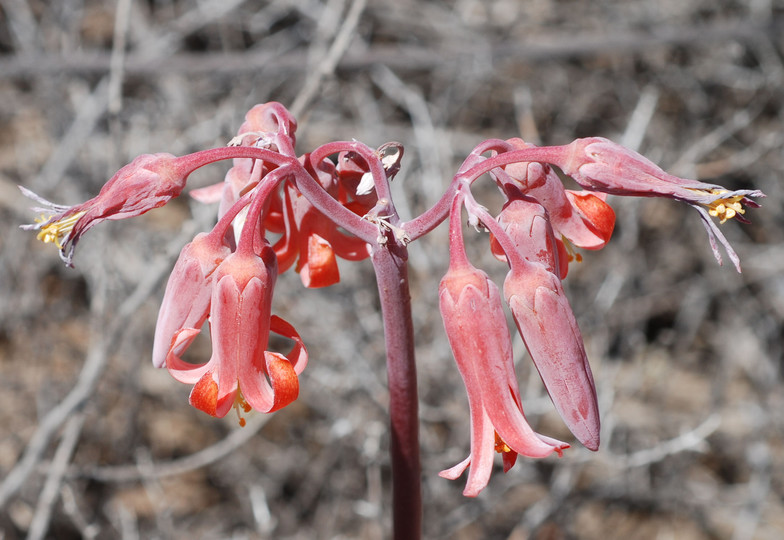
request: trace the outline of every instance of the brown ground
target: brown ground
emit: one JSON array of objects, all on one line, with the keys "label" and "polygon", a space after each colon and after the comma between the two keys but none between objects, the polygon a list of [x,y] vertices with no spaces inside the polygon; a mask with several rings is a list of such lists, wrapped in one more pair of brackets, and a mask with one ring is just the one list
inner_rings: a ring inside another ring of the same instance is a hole
[{"label": "brown ground", "polygon": [[[544,144],[563,144],[579,136],[602,135],[636,148],[672,172],[742,188],[756,186],[769,195],[748,226],[723,225],[745,263],[743,275],[715,264],[696,212],[665,200],[613,200],[619,223],[612,244],[572,268],[566,284],[594,366],[603,416],[603,445],[596,454],[574,447],[563,459],[523,460],[506,476],[498,470],[479,499],[462,498],[463,481],[445,481],[436,472],[461,460],[469,449],[466,395],[446,344],[434,290],[447,262],[444,226],[410,250],[419,358],[425,531],[428,538],[486,539],[777,539],[784,536],[784,385],[782,375],[784,268],[784,2],[777,0],[580,1],[572,0],[340,1],[149,0],[142,2],[2,0],[0,16],[0,223],[0,429],[0,539],[33,538],[382,538],[389,529],[389,480],[383,347],[372,271],[368,263],[343,264],[343,282],[327,290],[302,290],[295,275],[281,277],[274,310],[297,325],[312,353],[298,402],[271,417],[253,416],[243,431],[234,418],[215,420],[187,406],[188,388],[149,365],[151,339],[165,277],[183,243],[209,224],[211,211],[185,199],[133,221],[107,224],[89,232],[77,251],[76,269],[65,269],[52,249],[16,227],[33,218],[15,186],[20,183],[55,201],[72,204],[93,196],[114,171],[141,152],[182,153],[227,143],[252,104],[275,99],[300,110],[299,150],[303,152],[329,140],[357,138],[373,146],[399,139],[408,149],[397,183],[399,205],[416,214],[435,201],[464,156],[483,138],[519,136]],[[569,438],[518,344],[519,374],[529,420],[543,433]],[[227,167],[217,164],[192,179],[195,186],[220,180]],[[502,275],[487,253],[486,239],[476,235],[476,260]]]}]

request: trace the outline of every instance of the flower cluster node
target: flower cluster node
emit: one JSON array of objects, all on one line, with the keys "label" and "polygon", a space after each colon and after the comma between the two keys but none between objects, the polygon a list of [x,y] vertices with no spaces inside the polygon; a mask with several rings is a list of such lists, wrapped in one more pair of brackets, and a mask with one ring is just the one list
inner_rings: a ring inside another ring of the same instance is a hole
[{"label": "flower cluster node", "polygon": [[[489,482],[495,453],[501,453],[504,472],[511,468],[520,454],[534,459],[562,453],[570,444],[536,433],[526,418],[515,372],[512,340],[503,305],[510,309],[517,329],[558,413],[575,438],[592,451],[600,445],[600,424],[596,389],[580,330],[562,285],[571,261],[583,260],[576,249],[597,250],[606,246],[614,231],[615,215],[606,196],[664,197],[688,203],[699,211],[719,263],[718,238],[740,272],[739,259],[712,219],[745,221],[743,208],[759,206],[749,198],[765,196],[757,190],[735,190],[670,175],[637,153],[600,137],[578,139],[565,146],[538,147],[518,139],[484,141],[466,158],[442,199],[420,217],[402,223],[393,203],[389,182],[400,169],[404,146],[392,141],[374,150],[357,141],[331,142],[298,157],[295,151],[297,122],[280,103],[253,106],[230,145],[177,158],[169,154],[142,155],[118,171],[94,198],[74,206],[56,205],[22,187],[22,192],[40,205],[33,209],[43,216],[23,228],[37,231],[38,240],[57,245],[62,259],[70,266],[76,243],[89,228],[103,221],[131,218],[163,205],[180,194],[191,171],[218,160],[233,160],[222,182],[191,192],[199,202],[218,203],[216,225],[184,246],[168,280],[155,331],[151,360],[179,381],[192,386],[189,403],[208,414],[222,418],[233,408],[242,426],[251,409],[267,413],[289,405],[299,394],[299,376],[308,364],[308,351],[294,327],[271,312],[277,275],[293,268],[307,288],[325,287],[340,282],[339,258],[357,262],[373,255],[377,273],[406,288],[405,247],[449,217],[449,266],[439,285],[439,306],[450,346],[468,395],[471,440],[469,457],[440,475],[453,480],[469,470],[464,495],[476,497]],[[489,250],[509,269],[501,289],[468,259],[463,240],[462,209],[466,208],[468,225],[489,232]],[[505,199],[500,211],[492,212],[473,199],[472,184],[486,174],[493,179]],[[182,358],[207,322],[212,346],[210,359],[199,364]],[[270,334],[277,334],[294,343],[288,351],[270,351]],[[582,189],[566,190],[555,167],[574,179]],[[396,248],[395,257],[376,257],[380,250]],[[388,357],[414,362],[410,352]],[[413,350],[411,343],[396,343],[399,350]],[[398,309],[383,310],[405,318]]]}]

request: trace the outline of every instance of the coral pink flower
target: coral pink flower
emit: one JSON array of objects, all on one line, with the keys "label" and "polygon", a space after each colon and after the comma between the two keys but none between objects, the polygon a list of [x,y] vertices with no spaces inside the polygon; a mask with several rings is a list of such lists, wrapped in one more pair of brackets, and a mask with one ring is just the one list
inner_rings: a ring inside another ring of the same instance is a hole
[{"label": "coral pink flower", "polygon": [[[200,233],[188,244],[182,250],[169,278],[156,325],[153,349],[153,366],[164,367],[167,356],[172,350],[174,336],[178,335],[176,355],[181,356],[197,334],[209,315],[213,286],[212,274],[231,252],[229,248],[223,241],[223,233],[214,231],[210,233]],[[189,329],[187,333],[180,333],[185,329]]]},{"label": "coral pink flower", "polygon": [[510,200],[499,215],[498,221],[511,240],[515,253],[506,253],[511,268],[504,284],[504,295],[512,311],[516,324],[534,363],[557,410],[572,432],[584,446],[592,450],[598,450],[600,422],[595,386],[580,331],[558,275],[558,258],[554,235],[545,209],[531,198],[521,197]]},{"label": "coral pink flower", "polygon": [[25,195],[44,205],[34,209],[50,216],[35,224],[22,227],[29,230],[39,230],[38,239],[46,243],[54,242],[60,250],[60,257],[70,267],[75,247],[82,235],[93,226],[105,220],[116,220],[134,217],[161,206],[180,194],[185,185],[191,164],[187,156],[178,158],[170,154],[160,153],[139,156],[116,173],[102,188],[97,196],[81,204],[69,207],[56,205],[36,195],[25,188],[21,188]]},{"label": "coral pink flower", "polygon": [[[298,395],[298,376],[307,364],[307,353],[301,339],[291,325],[271,314],[272,293],[277,274],[276,257],[269,244],[265,243],[258,254],[242,248],[228,256],[215,270],[210,307],[210,332],[213,345],[212,358],[200,366],[182,361],[178,353],[183,344],[193,339],[198,330],[191,328],[185,328],[176,333],[165,363],[172,376],[181,382],[194,385],[190,398],[191,405],[209,414],[222,417],[233,407],[247,411],[252,408],[262,412],[273,412],[292,402]],[[267,350],[270,331],[295,341],[294,349],[286,356]]]},{"label": "coral pink flower", "polygon": [[740,271],[739,258],[711,218],[718,218],[723,223],[732,217],[746,223],[744,205],[759,207],[748,197],[765,197],[759,190],[743,190],[729,191],[719,185],[681,178],[668,174],[659,167],[639,154],[604,138],[594,137],[574,140],[570,145],[562,147],[561,156],[552,162],[587,189],[618,195],[650,197],[666,197],[686,202],[697,209],[709,234],[711,247],[718,262],[723,261],[716,245],[716,238],[723,244],[736,269]]},{"label": "coral pink flower", "polygon": [[[304,286],[312,288],[324,287],[337,283],[340,279],[337,257],[355,261],[369,257],[368,245],[359,239],[342,233],[334,222],[316,209],[299,191],[291,180],[283,182],[283,190],[270,195],[267,212],[263,220],[263,229],[281,237],[272,245],[278,257],[279,271],[283,272],[295,264]],[[245,121],[231,144],[263,147],[284,153],[293,151],[296,122],[278,102],[256,106],[247,113]],[[344,153],[339,156],[337,167],[326,159],[315,165],[307,154],[299,158],[306,170],[331,196],[356,213],[365,214],[377,201],[375,193],[357,195],[356,189],[363,171],[353,157]],[[219,217],[227,213],[240,197],[251,190],[274,166],[260,160],[234,159],[234,165],[227,173],[223,183],[196,190],[190,194],[201,202],[220,202]],[[235,238],[239,237],[245,221],[240,218],[234,224]]]},{"label": "coral pink flower", "polygon": [[537,458],[548,456],[554,451],[560,454],[568,444],[537,434],[528,424],[524,415],[514,370],[511,340],[498,289],[483,272],[473,267],[466,258],[460,228],[460,196],[455,201],[450,219],[450,268],[440,284],[440,307],[449,342],[468,393],[471,422],[471,451],[469,457],[458,465],[440,473],[443,478],[456,479],[471,465],[464,496],[476,496],[485,487],[491,474],[494,450],[503,454],[504,467],[506,471],[514,464],[517,454]]}]

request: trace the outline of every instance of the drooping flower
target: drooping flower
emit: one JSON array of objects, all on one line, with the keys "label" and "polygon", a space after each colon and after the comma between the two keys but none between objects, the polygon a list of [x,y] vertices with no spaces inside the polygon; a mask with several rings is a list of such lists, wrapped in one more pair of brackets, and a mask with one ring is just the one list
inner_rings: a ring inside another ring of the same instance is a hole
[{"label": "drooping flower", "polygon": [[[262,226],[265,231],[279,236],[272,246],[278,257],[279,271],[283,272],[295,265],[304,285],[311,288],[324,287],[337,283],[340,279],[337,257],[355,261],[367,258],[369,253],[367,244],[355,237],[342,233],[334,222],[319,211],[300,192],[293,181],[286,180],[279,191],[270,194]],[[363,216],[377,201],[375,193],[357,194],[358,179],[364,172],[356,157],[345,152],[339,156],[337,166],[327,159],[315,164],[307,154],[298,158],[308,174],[317,180],[328,193],[347,208]],[[231,145],[259,146],[281,152],[293,150],[296,122],[279,103],[256,105],[249,113]],[[220,201],[219,216],[229,211],[240,197],[254,188],[275,166],[260,160],[238,158],[222,183],[197,190],[191,193],[198,201],[207,203]],[[238,239],[245,221],[240,217],[234,222],[234,239]]]},{"label": "drooping flower", "polygon": [[[272,293],[277,274],[276,256],[269,244],[265,243],[258,254],[246,249],[239,249],[222,261],[214,272],[210,312],[210,332],[213,348],[211,359],[207,363],[199,365],[185,362],[180,356],[183,344],[193,339],[198,330],[193,328],[184,328],[176,333],[166,360],[166,366],[174,378],[184,383],[194,384],[189,400],[193,406],[213,416],[222,417],[233,407],[247,411],[252,408],[261,412],[273,412],[292,402],[298,395],[298,376],[307,364],[307,352],[299,336],[291,325],[271,314]],[[267,350],[270,332],[277,333],[295,342],[293,349],[286,355]]]},{"label": "drooping flower", "polygon": [[[614,210],[604,201],[606,195],[583,191],[567,190],[558,176],[549,165],[541,163],[513,163],[505,167],[505,171],[517,184],[522,193],[535,199],[547,210],[552,227],[557,235],[564,235],[573,245],[586,249],[601,249],[609,240],[613,231],[615,220]],[[534,146],[519,139],[510,139],[508,142],[515,148],[525,148]]]},{"label": "drooping flower", "polygon": [[60,258],[71,267],[74,249],[81,236],[93,226],[105,220],[119,220],[137,216],[163,205],[180,194],[192,169],[188,156],[178,158],[170,154],[160,153],[141,155],[119,170],[102,188],[97,196],[83,203],[69,207],[54,204],[23,188],[23,193],[44,206],[33,209],[44,214],[37,224],[22,226],[29,230],[38,230],[38,239],[46,243],[55,243],[60,251]]},{"label": "drooping flower", "polygon": [[715,257],[721,265],[722,259],[716,243],[716,238],[721,242],[738,271],[740,271],[739,257],[711,218],[718,218],[721,223],[733,218],[746,223],[744,205],[754,208],[760,206],[748,197],[765,197],[760,190],[728,190],[721,186],[677,177],[667,173],[640,154],[604,138],[593,137],[576,140],[564,148],[560,157],[552,162],[586,189],[617,195],[648,197],[666,197],[686,202],[697,209],[708,232],[711,246]]},{"label": "drooping flower", "polygon": [[[208,233],[200,233],[188,244],[182,250],[169,278],[156,325],[153,347],[153,366],[164,367],[166,360],[174,345],[174,339],[178,334],[176,355],[180,357],[196,336],[209,315],[213,290],[213,273],[231,252],[230,248],[223,242],[223,229],[218,229]],[[182,333],[186,328],[190,332]]]},{"label": "drooping flower", "polygon": [[509,239],[505,254],[511,268],[504,284],[504,295],[528,351],[557,410],[571,431],[583,445],[592,450],[598,450],[600,422],[595,386],[580,331],[558,274],[559,263],[555,237],[545,209],[534,199],[524,196],[519,196],[508,201],[497,219]]},{"label": "drooping flower", "polygon": [[486,274],[472,266],[465,255],[460,228],[460,196],[455,199],[450,220],[450,266],[439,287],[441,313],[451,348],[467,390],[471,420],[471,451],[469,457],[458,465],[440,473],[443,478],[456,479],[470,466],[469,476],[463,495],[476,496],[487,485],[492,469],[494,451],[502,452],[505,472],[513,465],[518,454],[539,459],[555,452],[559,453],[570,445],[535,433],[525,419],[514,369],[511,340],[502,307],[500,292]]}]

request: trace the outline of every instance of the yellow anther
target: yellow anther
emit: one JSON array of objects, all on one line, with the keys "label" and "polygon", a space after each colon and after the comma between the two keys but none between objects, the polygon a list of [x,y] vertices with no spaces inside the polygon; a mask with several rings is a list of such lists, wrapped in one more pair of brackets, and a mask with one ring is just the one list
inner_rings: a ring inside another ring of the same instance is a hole
[{"label": "yellow anther", "polygon": [[[707,206],[709,215],[719,218],[721,224],[735,217],[739,214],[744,214],[745,210],[742,205],[742,202],[745,197],[741,194],[726,198],[720,198],[704,205]],[[721,189],[701,190],[693,189],[692,191],[720,195],[726,193],[730,193],[726,190]]]},{"label": "yellow anther", "polygon": [[[45,224],[37,234],[37,239],[45,243],[55,243],[58,248],[62,250],[62,239],[70,233],[78,220],[85,214],[85,210],[71,215],[64,219]],[[42,216],[36,219],[36,223],[45,223],[49,218]]]},{"label": "yellow anther", "polygon": [[709,210],[708,211],[711,216],[719,218],[721,224],[739,214],[744,214],[745,210],[742,205],[743,196],[736,196],[726,199],[719,199],[713,202],[708,205]]},{"label": "yellow anther", "polygon": [[496,431],[495,436],[495,441],[494,450],[498,453],[507,453],[513,451],[501,438]]}]

